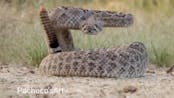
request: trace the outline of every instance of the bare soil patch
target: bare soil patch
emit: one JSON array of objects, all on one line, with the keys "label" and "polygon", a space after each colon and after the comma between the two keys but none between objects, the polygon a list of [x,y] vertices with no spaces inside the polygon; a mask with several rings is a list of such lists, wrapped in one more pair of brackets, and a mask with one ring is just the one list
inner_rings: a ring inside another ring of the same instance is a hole
[{"label": "bare soil patch", "polygon": [[[33,69],[34,68],[20,67],[15,67],[12,65],[0,65],[0,98],[33,98],[173,98],[174,94],[174,76],[172,71],[171,70],[168,74],[167,70],[168,68],[155,68],[153,67],[149,68],[147,72],[144,77],[130,79],[126,79],[102,78],[78,77],[66,77],[46,76],[40,75],[38,70],[37,68]],[[45,90],[45,94],[41,94],[41,90]],[[40,89],[40,93],[35,92],[36,93],[30,92],[33,91],[39,90],[37,91],[39,92]],[[24,92],[24,89],[28,90],[28,92]]]}]

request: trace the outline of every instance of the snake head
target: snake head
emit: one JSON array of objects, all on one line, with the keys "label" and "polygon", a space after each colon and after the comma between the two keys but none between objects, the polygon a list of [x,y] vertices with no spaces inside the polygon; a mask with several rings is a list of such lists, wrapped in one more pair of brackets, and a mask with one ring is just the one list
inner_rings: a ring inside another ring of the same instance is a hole
[{"label": "snake head", "polygon": [[82,32],[83,32],[90,35],[95,35],[99,32],[102,31],[102,26],[101,26],[97,24],[91,25],[86,24],[82,25],[82,29],[81,27]]},{"label": "snake head", "polygon": [[93,17],[90,17],[90,18],[84,21],[80,24],[80,28],[82,31],[83,32],[86,34],[92,35],[96,35],[97,33],[102,31],[103,26],[102,22],[101,22]]}]

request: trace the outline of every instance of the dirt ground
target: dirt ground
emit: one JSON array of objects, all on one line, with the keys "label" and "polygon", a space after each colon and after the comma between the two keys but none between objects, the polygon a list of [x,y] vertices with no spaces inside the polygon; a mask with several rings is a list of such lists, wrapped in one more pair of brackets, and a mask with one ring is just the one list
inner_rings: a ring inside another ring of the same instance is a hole
[{"label": "dirt ground", "polygon": [[174,98],[174,76],[172,72],[166,73],[167,68],[160,68],[150,67],[146,73],[144,77],[139,78],[127,79],[101,78],[79,77],[66,77],[46,76],[40,75],[38,70],[39,69],[35,68],[36,69],[24,67],[18,66],[15,67],[11,65],[0,65],[0,98]]}]

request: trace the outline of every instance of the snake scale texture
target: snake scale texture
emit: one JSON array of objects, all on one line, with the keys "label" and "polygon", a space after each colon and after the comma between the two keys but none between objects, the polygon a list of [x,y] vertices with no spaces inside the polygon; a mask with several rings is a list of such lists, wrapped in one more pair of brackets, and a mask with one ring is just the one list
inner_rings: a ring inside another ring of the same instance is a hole
[{"label": "snake scale texture", "polygon": [[[43,59],[39,67],[39,69],[42,74],[60,76],[68,76],[91,77],[110,77],[115,78],[122,77],[126,77],[130,78],[143,76],[146,70],[148,63],[148,58],[147,51],[143,43],[139,42],[134,42],[129,44],[121,45],[116,47],[104,49],[82,50],[78,50],[68,49],[72,51],[63,51],[64,49],[58,44],[62,42],[56,37],[56,33],[60,33],[60,31],[73,29],[77,30],[81,30],[83,32],[87,34],[96,34],[101,31],[103,27],[125,27],[130,26],[133,22],[133,17],[131,14],[121,13],[110,11],[106,11],[88,10],[79,8],[71,7],[60,7],[49,13],[45,10],[47,9],[42,8],[40,12],[41,21],[44,27],[47,37],[49,46],[52,50],[48,56]],[[72,41],[70,39],[65,36],[61,39]],[[61,32],[62,36],[65,32]],[[69,43],[64,43],[67,44]]]}]

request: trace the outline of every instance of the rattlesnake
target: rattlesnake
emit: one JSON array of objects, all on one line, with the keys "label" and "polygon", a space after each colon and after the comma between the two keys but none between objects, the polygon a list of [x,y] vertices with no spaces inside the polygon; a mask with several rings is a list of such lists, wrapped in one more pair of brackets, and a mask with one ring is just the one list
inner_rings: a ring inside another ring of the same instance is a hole
[{"label": "rattlesnake", "polygon": [[[133,15],[129,13],[116,12],[110,11],[103,11],[93,10],[89,10],[73,7],[65,7],[61,6],[63,7],[59,7],[53,10],[49,13],[47,13],[46,9],[43,8],[41,11],[40,15],[45,28],[48,35],[48,37],[52,36],[54,38],[48,38],[48,39],[50,43],[49,44],[50,52],[53,52],[60,51],[60,48],[61,47],[61,51],[71,51],[75,49],[74,47],[73,40],[72,36],[69,30],[70,29],[80,30],[87,34],[91,34],[92,35],[96,34],[101,31],[103,27],[125,27],[129,26],[133,24]],[[45,21],[45,17],[50,17],[46,20]],[[50,33],[49,35],[48,33],[49,31]],[[58,47],[59,45],[60,45],[60,47]],[[57,36],[57,40],[56,38]],[[57,41],[58,39],[58,43]]]},{"label": "rattlesnake", "polygon": [[[43,8],[41,9],[40,14],[41,20],[47,35],[49,47],[51,50],[49,55],[43,59],[39,67],[40,72],[43,74],[61,76],[79,76],[102,77],[138,77],[143,75],[147,67],[148,63],[147,51],[143,43],[139,42],[133,42],[133,43],[112,48],[105,49],[83,50],[75,50],[73,44],[73,40],[69,29],[79,29],[88,34],[95,34],[101,31],[103,27],[127,27],[133,23],[133,16],[130,14],[126,14],[108,11],[86,10],[80,8],[68,7],[62,7],[55,10],[48,15],[48,12]],[[59,43],[64,43],[66,47],[62,47]],[[68,36],[63,36],[65,32]],[[67,39],[69,42],[65,43]],[[61,38],[62,40],[58,39]]]}]

